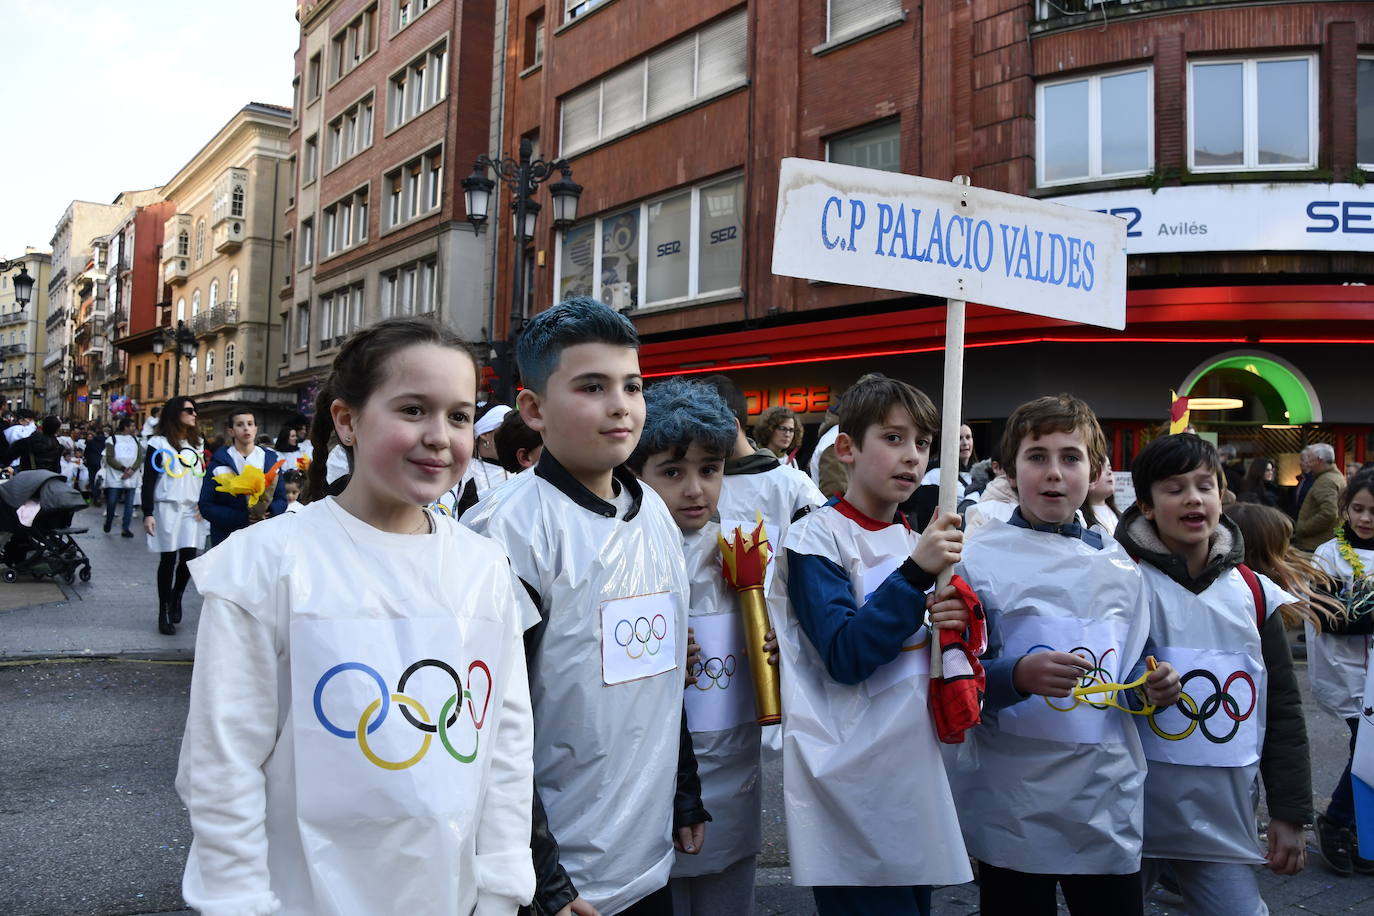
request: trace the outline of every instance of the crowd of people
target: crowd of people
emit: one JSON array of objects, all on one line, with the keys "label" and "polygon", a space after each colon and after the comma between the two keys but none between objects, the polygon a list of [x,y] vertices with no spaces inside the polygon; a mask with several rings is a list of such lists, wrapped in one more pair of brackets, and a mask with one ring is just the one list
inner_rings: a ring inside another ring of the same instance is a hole
[{"label": "crowd of people", "polygon": [[[1255,868],[1291,875],[1305,866],[1304,826],[1315,821],[1322,855],[1337,872],[1374,874],[1374,860],[1360,856],[1349,766],[1324,812],[1313,812],[1309,749],[1287,628],[1305,626],[1318,701],[1357,728],[1374,600],[1374,471],[1335,472],[1329,446],[1308,448],[1294,516],[1280,511],[1269,458],[1236,469],[1234,454],[1188,432],[1154,439],[1131,462],[1136,504],[1116,507],[1104,434],[1088,403],[1067,394],[1036,397],[1014,409],[993,455],[979,461],[970,426],[958,426],[960,512],[939,512],[929,458],[941,421],[928,395],[897,379],[865,375],[832,406],[803,471],[801,419],[783,407],[766,410],[751,430],[745,398],[726,376],[668,378],[644,387],[633,325],[603,303],[578,297],[535,316],[517,344],[523,387],[514,405],[479,404],[475,356],[451,331],[425,318],[386,318],[343,343],[306,429],[301,418],[263,445],[251,411],[231,415],[224,445],[207,454],[192,398],[171,398],[143,440],[106,445],[106,482],[141,467],[145,533],[159,563],[159,628],[175,627],[190,577],[204,597],[177,785],[195,831],[182,887],[188,904],[207,912],[544,914],[566,916],[751,913],[761,833],[761,753],[780,746],[791,873],[823,914],[929,914],[933,887],[976,880],[985,914],[1054,914],[1060,890],[1073,914],[1141,914],[1151,885],[1169,881],[1191,914],[1264,914]],[[777,668],[782,716],[776,735],[762,728],[751,659]],[[736,586],[766,594],[768,632],[746,626]],[[1255,824],[1261,783],[1270,814],[1261,839]],[[233,484],[264,479],[251,496]]]}]

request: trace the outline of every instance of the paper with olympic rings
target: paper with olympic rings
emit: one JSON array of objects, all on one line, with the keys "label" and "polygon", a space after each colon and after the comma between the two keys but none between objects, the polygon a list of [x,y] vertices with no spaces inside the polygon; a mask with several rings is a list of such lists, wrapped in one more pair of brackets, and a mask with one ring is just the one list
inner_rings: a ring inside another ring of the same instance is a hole
[{"label": "paper with olympic rings", "polygon": [[1198,766],[1241,767],[1255,763],[1260,757],[1264,703],[1265,676],[1260,664],[1246,653],[1166,647],[1157,649],[1158,657],[1168,661],[1180,673],[1181,693],[1179,702],[1148,717],[1137,717],[1146,759],[1176,764]]},{"label": "paper with olympic rings", "polygon": [[658,675],[678,668],[676,639],[678,610],[676,597],[671,591],[604,601],[600,608],[603,684],[611,686]]},{"label": "paper with olympic rings", "polygon": [[693,732],[707,732],[720,731],[755,722],[757,718],[751,673],[741,616],[737,612],[692,617],[690,622],[701,650],[701,661],[689,671],[697,677],[697,683],[685,688],[685,706],[689,729]]},{"label": "paper with olympic rings", "polygon": [[[1092,667],[1079,682],[1081,686],[1102,682],[1120,682],[1137,659],[1121,660],[1120,648],[1128,633],[1124,622],[1064,617],[1012,616],[1001,620],[1004,657],[1016,657],[1046,650],[1064,651],[1083,656]],[[1023,737],[1082,744],[1117,743],[1125,739],[1128,715],[1118,710],[1097,708],[1087,701],[1032,696],[997,713],[997,724],[1003,731]]]},{"label": "paper with olympic rings", "polygon": [[315,823],[340,823],[405,816],[471,818],[479,795],[498,699],[494,694],[494,678],[499,677],[502,624],[494,620],[442,618],[358,620],[296,619],[291,626],[292,711],[297,792],[302,817]]}]

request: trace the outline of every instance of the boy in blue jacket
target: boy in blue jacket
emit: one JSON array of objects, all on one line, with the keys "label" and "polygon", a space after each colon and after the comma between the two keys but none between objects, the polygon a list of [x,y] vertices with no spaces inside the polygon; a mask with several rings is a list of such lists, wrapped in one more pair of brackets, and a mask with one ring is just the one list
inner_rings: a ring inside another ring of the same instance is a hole
[{"label": "boy in blue jacket", "polygon": [[[200,513],[210,524],[211,547],[216,546],[235,531],[247,527],[254,519],[250,518],[247,496],[217,491],[217,476],[239,474],[250,464],[266,473],[278,462],[276,451],[256,445],[257,428],[255,414],[248,409],[236,409],[227,417],[226,431],[230,437],[230,442],[215,452],[203,481],[199,502]],[[280,515],[286,511],[287,501],[282,477],[278,474],[267,512],[268,517]]]}]

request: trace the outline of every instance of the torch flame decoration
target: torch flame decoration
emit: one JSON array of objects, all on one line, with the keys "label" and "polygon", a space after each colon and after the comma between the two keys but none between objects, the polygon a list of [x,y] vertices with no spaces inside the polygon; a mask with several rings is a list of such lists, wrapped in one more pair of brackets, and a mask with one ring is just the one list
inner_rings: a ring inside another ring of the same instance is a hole
[{"label": "torch flame decoration", "polygon": [[248,507],[255,507],[267,491],[271,489],[275,483],[277,472],[285,460],[279,460],[265,472],[253,465],[245,465],[244,470],[237,474],[228,469],[224,469],[216,477],[216,491],[228,493],[232,495],[244,495],[248,497]]},{"label": "torch flame decoration", "polygon": [[747,651],[753,683],[758,725],[778,724],[781,720],[780,685],[777,668],[769,664],[763,646],[770,627],[763,590],[772,553],[761,514],[756,513],[757,525],[747,536],[739,526],[732,533],[733,543],[718,535],[722,556],[722,571],[726,582],[738,591]]}]

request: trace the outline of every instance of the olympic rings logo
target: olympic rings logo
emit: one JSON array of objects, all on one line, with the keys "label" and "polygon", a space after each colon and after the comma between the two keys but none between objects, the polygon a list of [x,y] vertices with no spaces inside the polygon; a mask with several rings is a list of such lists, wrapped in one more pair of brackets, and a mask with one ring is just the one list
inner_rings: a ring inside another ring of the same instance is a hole
[{"label": "olympic rings logo", "polygon": [[632,622],[624,617],[614,627],[614,637],[617,644],[625,648],[629,658],[637,659],[646,655],[651,656],[657,655],[667,634],[667,620],[663,614],[655,614],[652,619],[641,615]]},{"label": "olympic rings logo", "polygon": [[[1069,650],[1070,654],[1081,656],[1088,662],[1090,667],[1079,676],[1077,688],[1091,687],[1101,683],[1111,683],[1115,678],[1115,674],[1106,668],[1113,656],[1117,655],[1117,651],[1114,647],[1106,650],[1100,657],[1089,648],[1080,646]],[[1067,698],[1052,698],[1047,696],[1043,698],[1048,706],[1058,711],[1070,711],[1083,703],[1097,709],[1107,709],[1117,704],[1090,700],[1080,696],[1071,696]],[[1038,644],[1028,649],[1027,654],[1040,650],[1055,651],[1053,647],[1043,644]],[[1055,700],[1070,699],[1068,706],[1057,705]]]},{"label": "olympic rings logo", "polygon": [[[446,662],[431,658],[418,661],[409,666],[401,676],[395,692],[389,691],[382,677],[375,669],[358,662],[344,662],[332,667],[320,677],[313,694],[313,708],[318,720],[329,733],[347,740],[356,740],[364,757],[379,768],[396,771],[409,768],[425,757],[436,732],[444,749],[455,759],[464,764],[474,763],[478,754],[480,732],[484,725],[492,693],[492,676],[487,664],[479,659],[468,666],[468,688],[464,688],[458,672]],[[349,670],[359,671],[369,676],[377,685],[379,696],[364,707],[354,729],[346,729],[332,722],[323,710],[322,697],[326,686],[336,675]],[[419,749],[413,756],[399,761],[385,760],[375,753],[367,740],[387,719],[394,702],[406,721],[423,734]],[[442,706],[437,722],[419,701],[403,692],[412,675],[426,667],[438,668],[452,678],[455,690]],[[463,700],[472,724],[471,749],[456,747],[452,734],[463,713]],[[474,674],[479,671],[486,678],[485,695],[480,713],[475,709],[471,690]]]},{"label": "olympic rings logo", "polygon": [[697,679],[694,686],[699,690],[704,691],[717,687],[722,690],[728,689],[737,668],[737,660],[733,654],[728,654],[724,658],[712,657],[689,666],[689,674]]},{"label": "olympic rings logo", "polygon": [[[1223,681],[1210,671],[1201,668],[1191,670],[1182,677],[1180,683],[1181,692],[1177,705],[1178,710],[1189,723],[1179,732],[1169,732],[1161,728],[1157,720],[1159,712],[1147,716],[1152,731],[1162,739],[1172,741],[1182,741],[1198,729],[1208,741],[1217,744],[1227,743],[1237,735],[1241,724],[1251,716],[1257,706],[1257,689],[1252,677],[1245,671],[1234,671]],[[1185,689],[1189,680],[1200,679],[1210,683],[1212,693],[1199,704]],[[1232,685],[1242,681],[1252,693],[1243,713],[1239,701],[1231,694]],[[1216,734],[1210,730],[1208,723],[1219,715],[1230,721],[1230,729],[1224,734]]]},{"label": "olympic rings logo", "polygon": [[[175,480],[189,475],[202,479],[206,473],[203,454],[197,449],[184,445],[176,453],[166,448],[159,448],[153,452],[150,458],[153,467],[157,472]],[[192,458],[188,461],[185,454],[189,452]]]},{"label": "olympic rings logo", "polygon": [[440,515],[448,517],[454,517],[455,513],[455,509],[437,500],[434,501],[425,508]]}]

